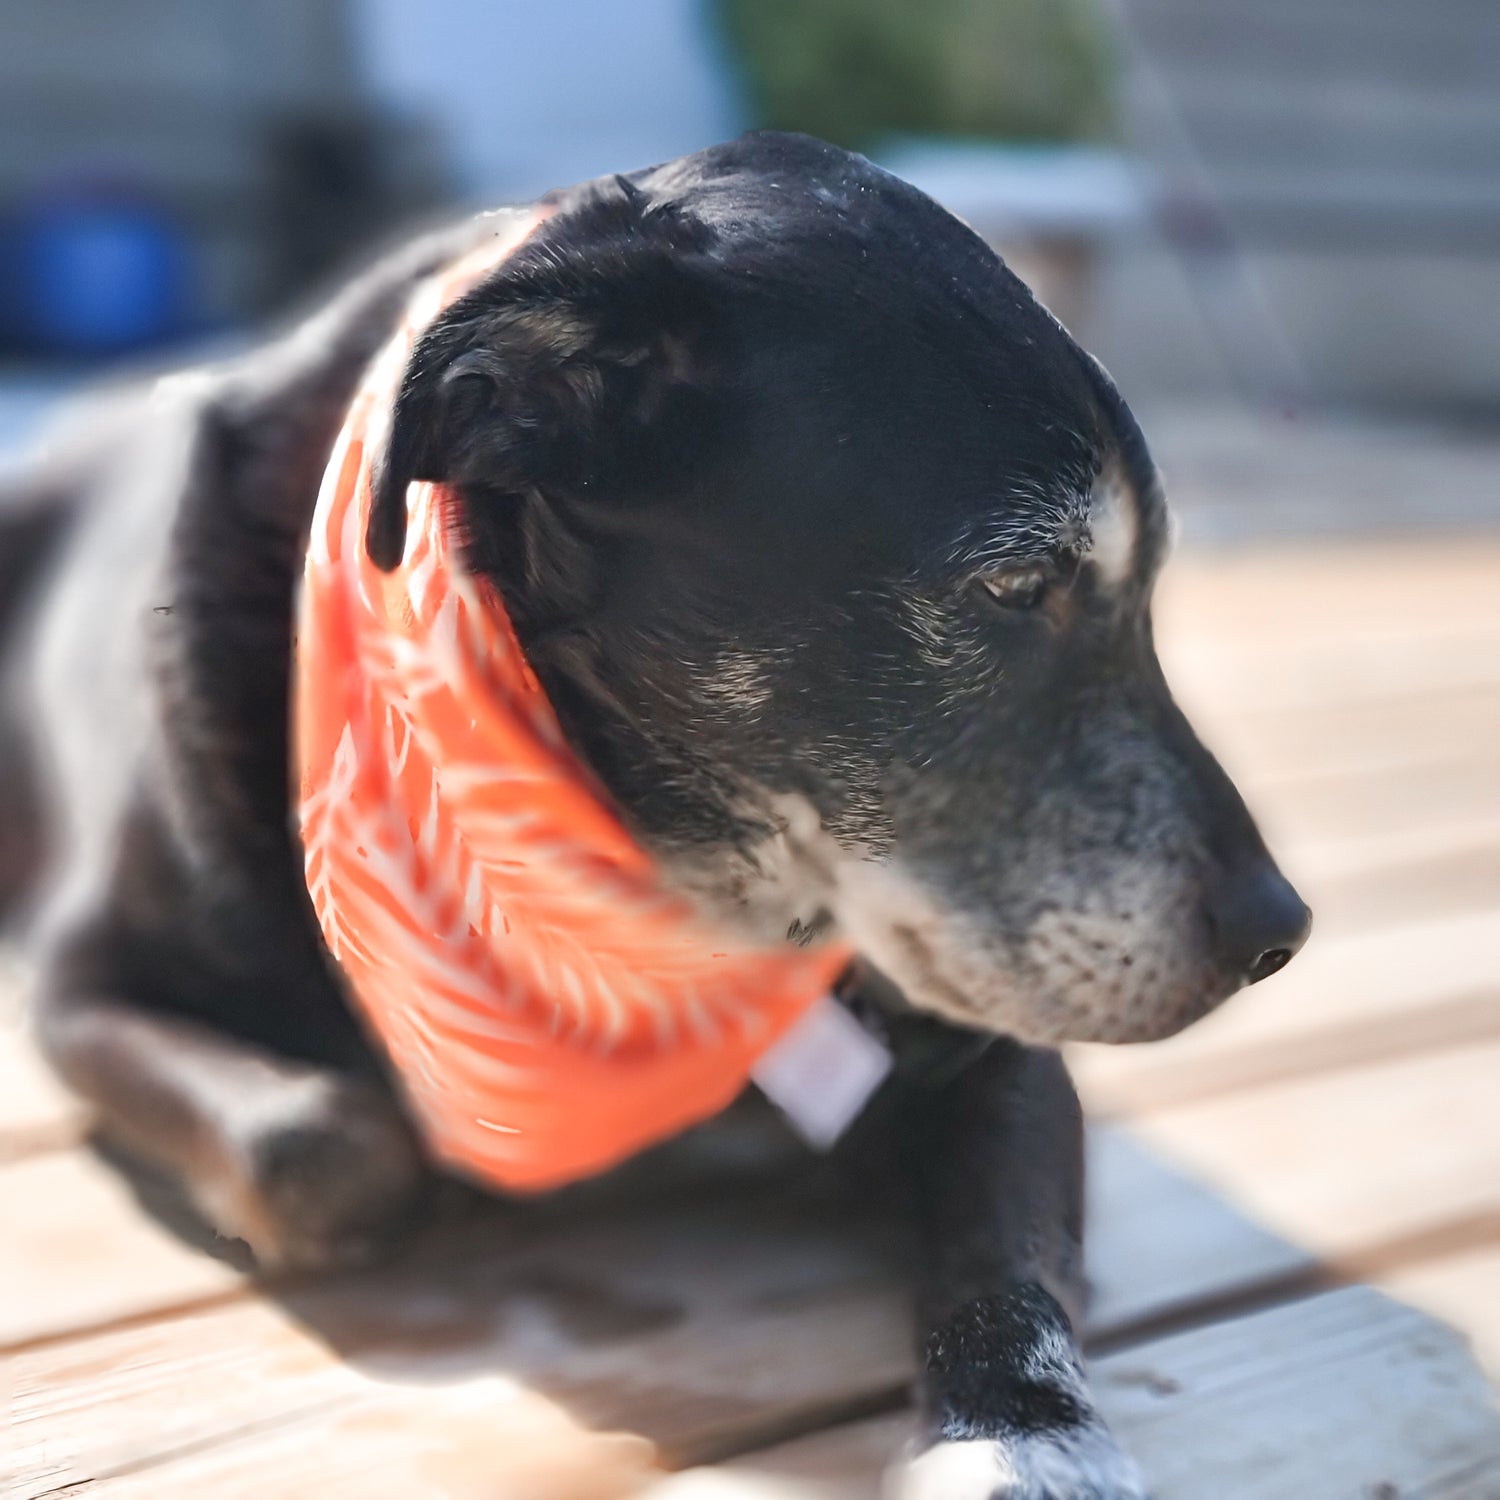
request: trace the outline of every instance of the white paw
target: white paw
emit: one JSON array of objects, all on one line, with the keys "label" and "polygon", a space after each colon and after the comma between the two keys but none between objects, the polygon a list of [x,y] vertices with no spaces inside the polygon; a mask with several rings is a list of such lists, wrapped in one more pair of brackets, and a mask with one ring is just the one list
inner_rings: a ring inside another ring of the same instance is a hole
[{"label": "white paw", "polygon": [[246,1109],[235,1130],[226,1132],[216,1158],[189,1184],[197,1205],[220,1235],[245,1240],[262,1270],[315,1269],[362,1264],[379,1256],[407,1220],[424,1181],[422,1159],[410,1128],[390,1097],[358,1081],[311,1071],[302,1077],[288,1077],[266,1091],[260,1110]]},{"label": "white paw", "polygon": [[939,1442],[889,1475],[886,1488],[888,1500],[1147,1500],[1147,1490],[1136,1466],[1101,1424],[1091,1423],[1000,1440],[984,1439]]}]

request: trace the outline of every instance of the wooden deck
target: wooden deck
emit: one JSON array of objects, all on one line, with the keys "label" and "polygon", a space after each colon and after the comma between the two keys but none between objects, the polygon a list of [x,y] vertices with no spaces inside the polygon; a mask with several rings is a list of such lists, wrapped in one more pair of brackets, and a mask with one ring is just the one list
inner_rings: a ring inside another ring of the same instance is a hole
[{"label": "wooden deck", "polygon": [[[1500,1421],[1482,1370],[1500,1376],[1500,543],[1494,540],[1334,544],[1181,557],[1168,572],[1158,613],[1164,656],[1180,697],[1238,778],[1317,912],[1317,933],[1298,963],[1180,1039],[1147,1050],[1078,1049],[1073,1062],[1093,1113],[1092,1355],[1101,1399],[1163,1500],[1439,1500],[1500,1498]],[[86,1122],[36,1067],[15,1028],[0,1031],[0,1345],[14,1412],[0,1468],[16,1497],[461,1497],[470,1500],[577,1500],[875,1496],[881,1465],[904,1441],[903,1388],[912,1370],[906,1315],[878,1226],[863,1229],[821,1198],[816,1172],[774,1170],[749,1139],[733,1166],[688,1144],[638,1179],[518,1213],[472,1208],[397,1266],[337,1281],[267,1289],[173,1237],[79,1144]]]}]

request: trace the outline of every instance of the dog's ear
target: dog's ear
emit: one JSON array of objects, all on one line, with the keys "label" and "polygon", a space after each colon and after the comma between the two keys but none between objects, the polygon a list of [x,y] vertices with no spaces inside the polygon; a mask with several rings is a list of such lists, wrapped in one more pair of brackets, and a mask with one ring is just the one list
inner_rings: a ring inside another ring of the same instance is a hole
[{"label": "dog's ear", "polygon": [[551,219],[484,284],[457,302],[420,338],[412,354],[394,406],[388,443],[376,466],[365,542],[369,556],[384,571],[396,567],[405,549],[406,489],[413,480],[433,480],[496,495],[601,494],[608,483],[629,489],[648,455],[663,445],[673,412],[702,380],[710,302],[701,268],[710,232],[667,207],[653,206],[625,179],[616,179],[577,206]]}]

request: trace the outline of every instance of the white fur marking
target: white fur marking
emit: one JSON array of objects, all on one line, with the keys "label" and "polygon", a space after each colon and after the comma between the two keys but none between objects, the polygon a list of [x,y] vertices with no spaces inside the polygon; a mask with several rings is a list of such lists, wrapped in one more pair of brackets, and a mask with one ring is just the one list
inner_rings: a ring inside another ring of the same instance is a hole
[{"label": "white fur marking", "polygon": [[758,714],[768,703],[772,695],[773,666],[771,662],[746,652],[725,651],[715,661],[712,672],[704,679],[703,687],[727,708],[751,716]]},{"label": "white fur marking", "polygon": [[1000,1487],[1008,1478],[998,1445],[988,1439],[938,1443],[907,1464],[894,1469],[888,1476],[885,1500],[987,1500],[1002,1492]]},{"label": "white fur marking", "polygon": [[1119,586],[1130,576],[1134,563],[1138,525],[1136,503],[1127,486],[1121,480],[1106,475],[1096,486],[1090,512],[1089,528],[1092,540],[1088,555],[1105,582]]},{"label": "white fur marking", "polygon": [[890,1500],[1051,1500],[1055,1497],[1077,1497],[1081,1500],[1146,1500],[1147,1492],[1139,1470],[1100,1423],[1092,1422],[1073,1428],[1022,1436],[1004,1441],[979,1439],[938,1443],[892,1474],[886,1488]]}]

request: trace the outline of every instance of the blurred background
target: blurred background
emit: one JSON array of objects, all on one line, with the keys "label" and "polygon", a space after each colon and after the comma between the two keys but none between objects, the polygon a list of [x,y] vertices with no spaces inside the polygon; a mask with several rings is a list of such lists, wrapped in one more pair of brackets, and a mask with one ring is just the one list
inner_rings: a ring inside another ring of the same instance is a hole
[{"label": "blurred background", "polygon": [[[686,153],[758,124],[804,129],[861,150],[924,187],[986,235],[1121,384],[1162,466],[1185,543],[1154,598],[1156,634],[1174,693],[1250,800],[1274,850],[1318,915],[1313,941],[1290,969],[1175,1040],[1147,1048],[1075,1048],[1070,1060],[1091,1119],[1097,1389],[1160,1497],[1500,1496],[1500,1422],[1473,1361],[1500,1383],[1500,349],[1500,3],[1453,0],[0,0],[0,454],[41,432],[51,411],[89,381],[238,347],[407,226]],[[721,1158],[624,1224],[541,1206],[529,1241],[507,1217],[446,1227],[402,1270],[268,1301],[235,1266],[186,1249],[81,1148],[90,1122],[33,1056],[0,954],[0,1383],[18,1392],[20,1495],[412,1496],[875,1500],[879,1467],[909,1431],[899,1407],[911,1371],[905,1284],[875,1271],[859,1235],[729,1201]],[[673,1465],[724,1461],[756,1474],[666,1480],[611,1429],[648,1436]],[[520,1372],[531,1391],[497,1429],[494,1372]],[[436,1484],[432,1444],[458,1454]]]},{"label": "blurred background", "polygon": [[[1319,519],[1262,492],[1256,515],[1239,514],[1268,478],[1251,460],[1225,465],[1226,446],[1257,447],[1269,423],[1313,467],[1328,463],[1304,428],[1310,411],[1369,421],[1379,459],[1330,505],[1394,523],[1407,515],[1434,423],[1473,442],[1500,416],[1500,14],[1490,0],[830,0],[48,0],[4,0],[0,17],[0,438],[22,434],[53,393],[99,367],[238,336],[330,279],[372,242],[446,209],[526,198],[548,187],[673,156],[762,123],[804,129],[865,151],[916,181],[983,231],[1111,370],[1189,476],[1217,465],[1234,501],[1204,526],[1308,524]],[[1465,473],[1423,501],[1424,517],[1493,515],[1493,498]],[[1392,442],[1390,422],[1411,426],[1411,445]]]}]

